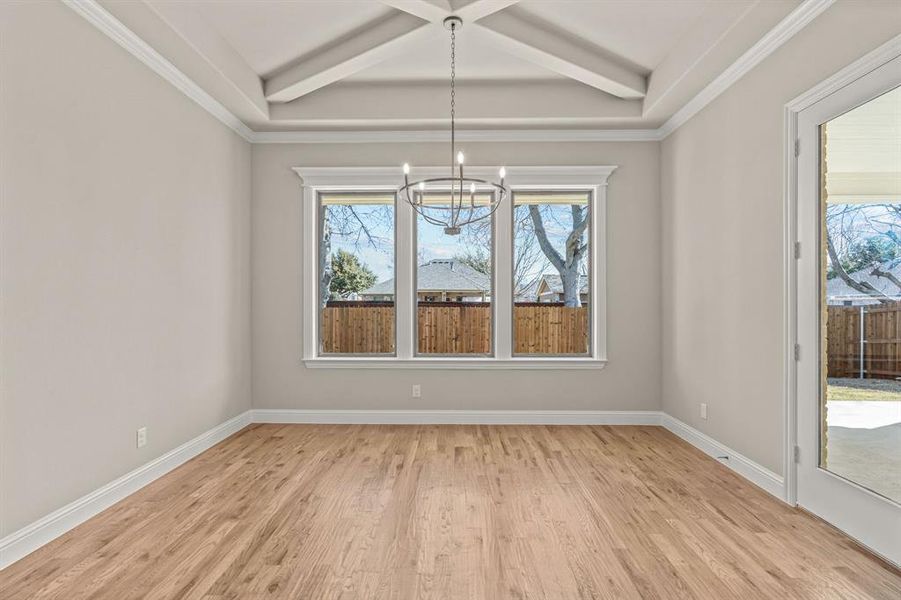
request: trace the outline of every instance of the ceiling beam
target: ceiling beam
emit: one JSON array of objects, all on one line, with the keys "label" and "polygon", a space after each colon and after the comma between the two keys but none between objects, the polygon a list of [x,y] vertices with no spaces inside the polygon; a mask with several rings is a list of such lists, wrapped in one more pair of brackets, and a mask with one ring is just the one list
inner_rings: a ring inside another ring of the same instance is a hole
[{"label": "ceiling beam", "polygon": [[635,71],[604,55],[602,50],[583,45],[564,35],[523,16],[522,12],[514,7],[487,17],[475,24],[503,49],[511,54],[566,77],[624,99],[639,99],[645,96],[647,89],[646,75]]},{"label": "ceiling beam", "polygon": [[435,23],[441,23],[452,11],[451,6],[447,0],[438,0],[434,1],[426,0],[380,0],[383,4],[417,17]]},{"label": "ceiling beam", "polygon": [[521,0],[474,0],[454,11],[454,14],[462,19],[464,23],[472,23],[498,12],[520,1]]},{"label": "ceiling beam", "polygon": [[[641,116],[641,101],[619,99],[573,81],[561,80],[527,80],[506,82],[482,81],[462,81],[457,83],[456,124],[463,126],[511,126],[518,125],[535,127],[614,124],[627,126],[638,122]],[[270,125],[311,128],[428,127],[446,127],[449,120],[449,88],[446,82],[402,82],[398,83],[345,82],[334,84],[291,102],[271,106]]]},{"label": "ceiling beam", "polygon": [[453,4],[448,0],[380,0],[384,4],[418,17],[436,23],[442,23],[445,18],[451,15],[455,15],[461,18],[465,24],[471,23],[507,8],[521,0],[473,0],[455,9]]},{"label": "ceiling beam", "polygon": [[277,73],[265,81],[265,98],[272,103],[289,102],[404,52],[414,44],[431,35],[434,25],[415,16],[401,12],[370,24],[340,41]]},{"label": "ceiling beam", "polygon": [[245,61],[241,55],[198,15],[195,7],[187,3],[149,3],[143,3],[160,18],[203,58],[234,90],[241,98],[255,110],[258,118],[268,118],[268,105],[263,94],[263,87],[259,77]]},{"label": "ceiling beam", "polygon": [[[216,32],[198,20],[189,24],[188,19],[176,18],[179,7],[166,5],[173,10],[158,10],[158,6],[145,2],[98,2],[91,0],[81,0],[77,5],[69,4],[76,12],[101,15],[104,22],[115,23],[116,31],[123,29],[148,46],[147,56],[151,57],[150,48],[162,59],[148,58],[155,64],[169,63],[169,68],[178,70],[200,90],[214,98],[229,113],[252,128],[268,120],[268,105],[264,96],[262,83],[257,75],[237,52],[232,49]],[[184,91],[191,86],[183,81],[178,87],[191,97],[193,92]],[[117,33],[109,36],[121,44],[119,35],[128,35]]]}]

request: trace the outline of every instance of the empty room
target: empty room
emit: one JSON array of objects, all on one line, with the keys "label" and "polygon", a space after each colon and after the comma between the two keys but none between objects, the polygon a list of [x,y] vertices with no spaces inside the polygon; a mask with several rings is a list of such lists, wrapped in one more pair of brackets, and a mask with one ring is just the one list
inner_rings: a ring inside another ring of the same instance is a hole
[{"label": "empty room", "polygon": [[901,3],[897,0],[0,0],[0,600],[278,600],[901,599]]}]

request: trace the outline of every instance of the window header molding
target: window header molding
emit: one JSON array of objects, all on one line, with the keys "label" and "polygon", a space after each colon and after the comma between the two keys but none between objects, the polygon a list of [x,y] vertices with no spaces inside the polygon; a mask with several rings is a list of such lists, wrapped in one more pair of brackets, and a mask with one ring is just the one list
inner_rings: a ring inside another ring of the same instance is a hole
[{"label": "window header molding", "polygon": [[[533,357],[512,355],[512,278],[495,276],[494,315],[495,356],[491,357],[435,356],[414,356],[414,320],[416,308],[413,295],[399,292],[396,296],[396,356],[318,356],[317,284],[318,274],[318,237],[316,223],[316,209],[320,193],[335,191],[396,191],[403,177],[400,166],[384,167],[292,167],[302,182],[303,307],[302,360],[308,368],[353,368],[554,369],[602,369],[607,363],[606,324],[606,197],[608,177],[618,168],[614,165],[584,166],[507,166],[507,183],[513,191],[547,191],[578,190],[591,192],[590,262],[593,272],[591,293],[590,356]],[[414,211],[404,202],[396,202],[396,290],[414,289]],[[511,257],[497,249],[513,249],[512,210],[509,205],[498,213],[509,216],[494,219],[495,268],[504,273],[511,268]],[[431,177],[447,174],[448,166],[414,167],[417,177]],[[470,166],[467,171],[475,177],[486,178],[495,176],[500,166]]]},{"label": "window header molding", "polygon": [[[301,178],[304,187],[320,189],[351,189],[360,188],[375,189],[379,188],[396,189],[403,178],[400,166],[387,167],[294,167],[293,171]],[[609,177],[618,166],[506,166],[507,175],[506,180],[511,187],[536,186],[567,188],[606,186]],[[448,166],[413,167],[417,177],[426,178],[447,175]],[[474,177],[486,178],[495,177],[500,166],[467,166],[467,172]]]}]

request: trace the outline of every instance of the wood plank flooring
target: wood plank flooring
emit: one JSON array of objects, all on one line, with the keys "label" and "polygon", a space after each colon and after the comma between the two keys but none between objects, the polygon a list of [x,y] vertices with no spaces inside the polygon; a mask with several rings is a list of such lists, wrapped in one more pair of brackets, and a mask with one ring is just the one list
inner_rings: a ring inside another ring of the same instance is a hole
[{"label": "wood plank flooring", "polygon": [[787,507],[659,427],[253,425],[0,573],[0,599],[87,599],[320,600],[381,599],[537,599],[654,598],[666,599],[901,598],[901,573],[867,554],[841,533],[804,512]]}]

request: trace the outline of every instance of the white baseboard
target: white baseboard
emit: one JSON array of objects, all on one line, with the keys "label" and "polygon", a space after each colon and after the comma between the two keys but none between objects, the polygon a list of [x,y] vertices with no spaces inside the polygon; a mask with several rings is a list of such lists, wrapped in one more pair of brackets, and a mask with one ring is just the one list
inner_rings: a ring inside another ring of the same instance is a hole
[{"label": "white baseboard", "polygon": [[252,411],[249,410],[209,430],[165,454],[17,531],[0,540],[0,570],[17,561],[162,476],[252,423]]},{"label": "white baseboard", "polygon": [[311,410],[289,409],[254,409],[253,422],[258,423],[308,424],[503,424],[515,425],[519,424],[578,425],[660,425],[662,414],[658,411],[582,411],[462,410]]},{"label": "white baseboard", "polygon": [[0,570],[63,534],[252,423],[303,424],[444,424],[575,425],[641,425],[662,426],[714,458],[729,456],[722,463],[779,499],[785,499],[783,478],[670,415],[658,411],[522,411],[472,410],[328,410],[254,409],[241,414],[221,424],[154,460],[0,540]]},{"label": "white baseboard", "polygon": [[[786,501],[786,494],[784,478],[769,470],[719,442],[704,433],[665,413],[662,413],[661,425],[668,430],[712,457],[759,487],[781,500]],[[729,459],[721,459],[724,455]]]}]

